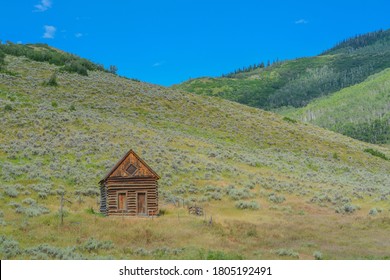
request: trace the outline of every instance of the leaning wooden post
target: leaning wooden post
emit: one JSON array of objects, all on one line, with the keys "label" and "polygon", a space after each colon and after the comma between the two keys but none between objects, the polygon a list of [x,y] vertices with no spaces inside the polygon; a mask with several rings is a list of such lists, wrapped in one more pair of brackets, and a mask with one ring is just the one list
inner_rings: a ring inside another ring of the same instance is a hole
[{"label": "leaning wooden post", "polygon": [[65,192],[61,192],[60,205],[60,213],[61,227],[63,224],[64,216],[63,209],[64,203],[65,201],[70,203],[71,204],[73,203],[69,200],[64,198],[64,196]]},{"label": "leaning wooden post", "polygon": [[61,193],[60,204],[60,212],[61,226],[63,225],[63,207],[64,197],[64,193]]}]

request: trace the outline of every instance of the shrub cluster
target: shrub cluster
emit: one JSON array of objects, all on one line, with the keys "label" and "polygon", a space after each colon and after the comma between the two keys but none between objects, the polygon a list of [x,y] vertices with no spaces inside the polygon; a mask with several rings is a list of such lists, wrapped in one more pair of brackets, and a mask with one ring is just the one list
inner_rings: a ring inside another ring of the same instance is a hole
[{"label": "shrub cluster", "polygon": [[99,241],[92,238],[88,240],[80,246],[70,247],[66,247],[62,248],[53,246],[48,244],[41,244],[37,246],[28,248],[26,249],[20,248],[19,243],[13,239],[3,235],[4,236],[0,236],[0,254],[7,259],[11,259],[20,256],[26,258],[48,260],[46,259],[69,260],[82,260],[88,258],[79,251],[87,251],[88,253],[95,252],[98,250],[107,250],[115,247],[111,241]]},{"label": "shrub cluster", "polygon": [[274,203],[281,203],[285,201],[285,197],[281,195],[278,195],[274,193],[271,193],[270,195],[269,193],[268,200]]},{"label": "shrub cluster", "polygon": [[289,249],[282,248],[278,249],[274,251],[277,255],[282,256],[288,256],[296,258],[299,258],[299,253],[294,251],[295,250]]},{"label": "shrub cluster", "polygon": [[36,203],[36,201],[30,198],[26,198],[28,199],[23,200],[23,204],[29,205],[27,206],[22,206],[21,204],[14,202],[9,203],[9,207],[10,206],[15,208],[15,212],[19,214],[24,214],[28,216],[28,217],[32,217],[39,216],[43,214],[47,214],[50,212],[49,209],[43,206]]},{"label": "shrub cluster", "polygon": [[341,206],[336,208],[335,211],[337,213],[346,214],[350,214],[354,212],[359,209],[359,207],[352,204],[346,203],[348,204],[345,204]]},{"label": "shrub cluster", "polygon": [[15,257],[20,254],[22,253],[22,251],[19,246],[19,243],[11,238],[7,238],[6,236],[0,236],[0,253],[7,259]]},{"label": "shrub cluster", "polygon": [[181,254],[184,250],[183,248],[177,248],[161,247],[157,247],[157,248],[150,250],[148,250],[144,248],[138,248],[133,251],[134,254],[140,256],[153,256],[157,258],[161,258],[166,257],[170,255],[177,255]]},{"label": "shrub cluster", "polygon": [[234,200],[238,200],[245,199],[252,197],[252,195],[248,189],[246,188],[237,189],[232,186],[231,187],[227,189],[227,192],[228,196]]},{"label": "shrub cluster", "polygon": [[256,210],[260,208],[260,205],[255,201],[249,201],[251,202],[245,201],[237,201],[235,205],[236,208],[241,209],[245,209]]},{"label": "shrub cluster", "polygon": [[382,212],[382,209],[380,208],[373,207],[375,208],[370,209],[368,214],[372,216],[378,215],[377,214]]},{"label": "shrub cluster", "polygon": [[321,252],[320,251],[316,251],[313,253],[313,257],[317,260],[322,260],[323,258],[323,256]]},{"label": "shrub cluster", "polygon": [[33,259],[45,260],[49,259],[64,260],[81,260],[86,259],[84,256],[76,251],[76,247],[70,247],[60,248],[56,247],[46,244],[42,244],[35,247],[29,248],[24,250],[23,253],[24,254],[32,258]]},{"label": "shrub cluster", "polygon": [[97,251],[101,249],[104,250],[106,250],[114,248],[114,245],[112,241],[100,241],[93,238],[89,238],[85,243],[80,246],[80,249],[88,251],[88,252]]},{"label": "shrub cluster", "polygon": [[4,189],[4,193],[8,196],[13,198],[17,197],[19,193],[15,187],[13,186],[6,186]]},{"label": "shrub cluster", "polygon": [[57,78],[57,74],[54,72],[50,77],[48,81],[43,83],[44,86],[50,86],[54,87],[58,86]]},{"label": "shrub cluster", "polygon": [[220,187],[209,185],[207,185],[204,190],[205,192],[205,198],[208,200],[221,200],[223,195],[222,191],[224,190]]}]

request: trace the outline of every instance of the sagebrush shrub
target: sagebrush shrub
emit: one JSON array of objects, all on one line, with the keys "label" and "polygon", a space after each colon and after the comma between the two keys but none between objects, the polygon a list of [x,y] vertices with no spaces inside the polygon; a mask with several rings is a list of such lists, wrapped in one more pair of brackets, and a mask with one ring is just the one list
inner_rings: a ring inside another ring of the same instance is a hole
[{"label": "sagebrush shrub", "polygon": [[352,204],[348,204],[350,203],[346,204],[336,208],[335,211],[337,213],[346,214],[350,214],[354,212],[358,209],[359,209],[359,207]]},{"label": "sagebrush shrub", "polygon": [[234,200],[246,199],[252,197],[252,195],[249,190],[245,188],[240,189],[236,189],[234,188],[229,190],[228,191],[228,195]]},{"label": "sagebrush shrub", "polygon": [[22,253],[22,251],[19,246],[19,243],[11,238],[9,238],[5,236],[0,236],[0,251],[5,258],[12,258]]},{"label": "sagebrush shrub", "polygon": [[321,252],[320,251],[316,251],[313,253],[313,257],[317,260],[322,260],[323,258],[323,256]]},{"label": "sagebrush shrub", "polygon": [[85,243],[80,246],[80,248],[89,252],[96,251],[101,250],[99,249],[106,250],[114,248],[114,245],[112,241],[100,241],[93,238],[89,238]]},{"label": "sagebrush shrub", "polygon": [[4,191],[6,195],[13,198],[17,197],[19,193],[15,187],[11,186],[8,186],[4,188]]},{"label": "sagebrush shrub", "polygon": [[268,196],[268,200],[275,203],[281,203],[285,201],[285,197],[281,195],[278,195],[274,193],[272,193]]},{"label": "sagebrush shrub", "polygon": [[85,259],[85,257],[79,253],[77,252],[75,247],[68,247],[62,248],[56,247],[46,244],[42,244],[35,247],[26,249],[24,253],[34,259],[41,259],[48,260],[46,259],[68,260],[81,260]]},{"label": "sagebrush shrub", "polygon": [[299,258],[299,253],[294,251],[295,250],[289,249],[281,248],[274,251],[277,255],[282,256],[290,256],[295,258]]},{"label": "sagebrush shrub", "polygon": [[247,209],[256,210],[260,208],[260,205],[255,201],[249,201],[251,202],[243,201],[237,201],[235,205],[236,208],[241,209]]}]

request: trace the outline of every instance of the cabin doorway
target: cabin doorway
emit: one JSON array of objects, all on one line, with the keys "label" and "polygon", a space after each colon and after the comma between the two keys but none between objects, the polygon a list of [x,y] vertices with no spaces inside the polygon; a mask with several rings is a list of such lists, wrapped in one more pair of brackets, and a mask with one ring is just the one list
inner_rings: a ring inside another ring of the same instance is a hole
[{"label": "cabin doorway", "polygon": [[147,211],[146,206],[146,193],[137,193],[137,214],[140,215],[144,215],[148,214],[145,212]]},{"label": "cabin doorway", "polygon": [[118,210],[126,210],[126,193],[119,193],[118,196]]}]

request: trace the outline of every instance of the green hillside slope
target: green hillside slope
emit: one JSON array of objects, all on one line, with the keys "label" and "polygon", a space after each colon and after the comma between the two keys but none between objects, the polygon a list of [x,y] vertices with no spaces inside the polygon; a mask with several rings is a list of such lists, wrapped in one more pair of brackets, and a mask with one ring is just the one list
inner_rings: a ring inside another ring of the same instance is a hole
[{"label": "green hillside slope", "polygon": [[[23,56],[6,55],[0,74],[0,254],[1,259],[25,258],[46,259],[114,258],[119,259],[306,259],[321,258],[336,259],[389,258],[390,246],[388,238],[390,215],[389,194],[390,170],[389,149],[357,141],[344,136],[268,112],[213,97],[200,96],[122,78],[103,71],[87,69],[87,76],[64,71],[61,65],[35,61]],[[159,202],[162,216],[153,219],[100,217],[98,213],[98,182],[106,173],[131,147],[161,176]],[[195,204],[204,208],[205,215],[200,217],[189,215],[185,206]],[[64,224],[59,223],[60,196],[64,193],[70,203],[66,202]]]},{"label": "green hillside slope", "polygon": [[275,63],[268,67],[258,67],[249,71],[239,71],[220,78],[207,78],[193,79],[173,87],[190,92],[205,95],[213,95],[255,107],[267,109],[276,109],[284,106],[301,107],[306,105],[312,100],[319,97],[328,95],[341,89],[361,82],[371,75],[390,67],[390,30],[373,32],[355,37],[342,42],[331,49],[318,56],[310,57]]},{"label": "green hillside slope", "polygon": [[306,107],[286,112],[288,116],[318,125],[363,141],[374,143],[390,143],[390,69],[388,69],[370,77],[365,81],[357,85],[349,87],[331,95],[312,102]]}]

